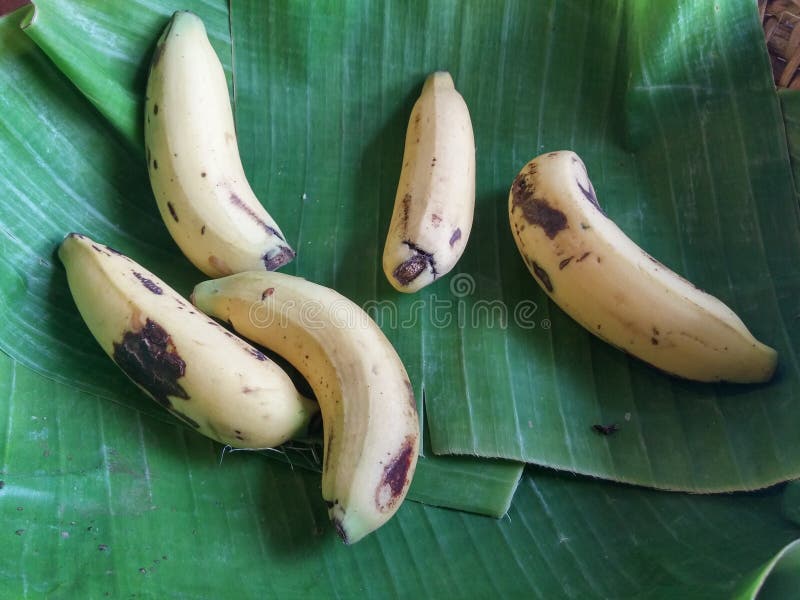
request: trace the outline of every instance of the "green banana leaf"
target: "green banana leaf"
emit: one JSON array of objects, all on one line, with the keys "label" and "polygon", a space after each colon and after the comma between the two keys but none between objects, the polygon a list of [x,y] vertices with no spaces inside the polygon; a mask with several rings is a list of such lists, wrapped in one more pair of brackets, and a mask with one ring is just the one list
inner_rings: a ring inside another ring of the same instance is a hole
[{"label": "green banana leaf", "polygon": [[[783,121],[772,84],[756,12],[747,0],[714,4],[679,0],[655,14],[642,2],[484,4],[480,2],[392,3],[231,3],[229,47],[222,2],[191,5],[207,22],[223,62],[231,65],[240,147],[252,184],[299,252],[287,270],[334,287],[369,308],[397,347],[419,392],[424,390],[433,452],[507,458],[661,488],[700,491],[752,489],[800,475],[799,426],[796,299],[800,286],[792,260],[800,250],[800,232]],[[16,309],[0,327],[0,347],[28,366],[85,390],[109,396],[120,379],[91,344],[71,306],[50,252],[66,229],[80,229],[119,246],[185,292],[201,277],[179,254],[159,224],[146,179],[133,104],[140,103],[150,50],[175,3],[72,3],[65,0],[41,0],[39,14],[25,30],[121,134],[109,139],[109,123],[73,119],[74,131],[59,130],[59,169],[47,161],[6,167],[12,195],[35,196],[46,223],[31,219],[29,201],[13,202],[4,216],[13,240],[5,243],[2,302]],[[782,360],[775,380],[763,386],[698,385],[670,378],[594,339],[549,302],[526,272],[507,231],[506,198],[509,182],[529,157],[565,146],[584,156],[606,212],[649,251],[734,307],[757,336],[778,348]],[[411,298],[393,292],[381,274],[379,256],[393,201],[406,119],[425,74],[438,67],[451,70],[472,112],[478,149],[478,200],[473,238],[457,272]],[[51,139],[27,137],[24,145],[32,160],[53,153]],[[35,99],[19,117],[31,122],[54,109]],[[58,111],[87,113],[78,96],[67,92]],[[620,429],[614,436],[599,436],[591,426],[613,423]],[[9,70],[7,103],[23,92]],[[90,160],[68,148],[98,148]],[[110,94],[97,92],[110,81]]]},{"label": "green banana leaf", "polygon": [[780,600],[797,597],[800,589],[800,540],[796,540],[784,548],[777,554],[761,569],[755,574],[753,584],[742,589],[743,597],[749,598],[757,597],[761,600]]},{"label": "green banana leaf", "polygon": [[316,475],[244,451],[220,456],[219,446],[183,427],[151,419],[133,410],[44,377],[0,354],[0,439],[4,440],[0,494],[0,523],[6,546],[0,556],[0,596],[11,598],[124,598],[133,593],[142,598],[306,598],[329,597],[472,598],[505,597],[545,598],[576,597],[746,598],[754,577],[789,543],[800,536],[800,527],[781,517],[779,490],[750,494],[698,496],[660,492],[535,469],[526,470],[509,513],[501,520],[407,502],[384,528],[351,547],[343,545],[331,530]]},{"label": "green banana leaf", "polygon": [[[340,544],[330,529],[315,473],[251,453],[230,452],[175,423],[133,388],[99,351],[74,310],[54,250],[66,230],[85,230],[134,256],[185,293],[202,276],[177,252],[158,218],[146,179],[135,116],[153,43],[172,10],[190,7],[202,15],[232,79],[240,141],[255,188],[301,251],[290,271],[337,287],[361,303],[387,299],[398,303],[394,313],[377,305],[376,316],[399,349],[425,399],[433,449],[491,456],[508,456],[604,477],[693,490],[758,487],[797,475],[795,332],[797,221],[783,122],[768,77],[754,7],[743,1],[719,3],[719,14],[688,2],[673,2],[656,13],[638,2],[434,3],[230,3],[231,55],[224,2],[40,2],[40,16],[21,34],[18,15],[0,20],[0,342],[0,358],[0,518],[9,546],[0,558],[0,596],[9,597],[415,597],[556,597],[753,598],[794,581],[795,545],[800,529],[789,508],[795,483],[759,492],[706,496],[665,493],[528,466],[509,511],[499,520],[408,501],[385,527],[351,548]],[[517,169],[534,154],[563,144],[585,155],[605,207],[637,241],[719,295],[740,311],[755,333],[783,352],[779,378],[763,388],[694,385],[670,380],[588,338],[538,292],[505,233],[505,193]],[[376,267],[399,169],[405,120],[428,68],[450,68],[472,109],[481,160],[476,232],[459,273],[413,299],[393,295]],[[503,299],[511,307],[533,299],[535,328],[482,326],[486,335],[427,317],[418,328],[392,327],[392,314],[408,320],[417,299],[451,301],[453,320],[483,300]],[[418,500],[431,491],[466,508],[489,489],[513,489],[514,477],[486,473],[487,461],[472,461],[459,483],[456,463],[438,462],[420,471]],[[711,194],[732,214],[703,205],[700,191],[721,172],[696,158],[704,140],[728,167]],[[591,432],[591,424],[614,422],[621,430],[607,439]],[[767,241],[752,255],[735,248],[758,233]],[[704,248],[697,228],[710,217],[716,228]],[[592,368],[586,378],[575,356],[592,356]],[[485,59],[504,66],[502,70],[473,69]],[[705,264],[727,254],[744,264]],[[686,124],[686,107],[695,105],[697,120]],[[707,80],[686,84],[687,73]],[[765,263],[770,275],[752,277]]]},{"label": "green banana leaf", "polygon": [[[522,470],[521,463],[498,460],[487,461],[464,457],[436,457],[430,452],[420,462],[420,476],[409,496],[436,505],[462,509],[498,517],[506,513]],[[74,322],[65,325],[80,332],[81,339],[75,345],[92,357],[93,365],[78,365],[83,359],[78,356],[75,364],[63,363],[55,378],[75,384],[72,374],[82,371],[94,379],[85,389],[124,404],[135,406],[148,414],[175,423],[175,419],[140,395],[103,355],[85,328]],[[38,132],[26,134],[28,141],[43,144],[34,150],[11,135],[0,144],[8,144],[8,154],[16,156],[15,166],[20,172],[7,175],[6,185],[21,181],[42,182],[52,181],[53,169],[43,164],[38,172],[31,169],[31,163],[40,162],[55,131],[59,136],[67,134],[69,113],[62,104],[49,109],[37,104],[17,108],[21,122],[36,123],[46,114],[50,128],[39,127]],[[85,173],[86,158],[84,152],[74,151],[60,161],[61,173],[85,172],[71,196],[92,199],[104,190],[127,189],[142,197],[149,195],[147,179],[137,172],[138,179],[126,179],[121,183],[113,173],[116,169],[97,168],[93,173]],[[14,58],[26,55],[34,46],[13,27],[8,34],[9,63],[4,71],[9,77],[8,88],[35,98],[53,97],[53,66],[41,56],[37,56],[37,67],[40,77],[21,81],[23,74]],[[40,248],[40,266],[57,259],[50,256],[66,230],[91,231],[95,225],[82,213],[72,216],[76,221],[69,222],[54,211],[49,238]],[[146,238],[146,229],[163,229],[158,215],[150,210],[124,218],[138,224],[133,227],[115,227],[103,240],[125,249],[130,241],[118,238],[119,234],[135,234],[134,245]],[[63,269],[56,268],[52,283],[64,304],[52,316],[54,336],[72,345],[72,334],[63,329],[66,319],[80,319],[69,299]],[[80,138],[86,148],[92,148],[118,164],[137,163],[133,158],[140,149],[113,143],[103,150],[103,132],[91,131],[88,138],[71,137],[74,144]],[[318,471],[320,454],[298,444],[283,449],[269,456]],[[37,5],[37,14],[22,21],[29,33],[47,31],[47,11]],[[72,95],[76,109],[85,111],[85,102],[68,81],[61,81],[64,96],[57,90],[54,95],[60,98]],[[179,272],[168,281],[187,281],[186,262],[175,265]],[[71,58],[56,62],[70,72],[79,70],[76,62]],[[142,261],[153,270],[161,271],[153,265],[170,260],[157,256],[152,263]],[[42,327],[30,313],[27,322],[35,327]],[[36,362],[42,360],[41,350],[31,354]],[[62,199],[55,195],[53,204],[62,205]],[[4,258],[15,259],[13,252],[4,253]],[[456,494],[450,493],[451,485],[462,492]],[[71,183],[65,178],[57,186]],[[104,219],[102,227],[108,227],[108,221]],[[107,114],[102,104],[99,112]],[[166,247],[172,244],[164,239]]]}]

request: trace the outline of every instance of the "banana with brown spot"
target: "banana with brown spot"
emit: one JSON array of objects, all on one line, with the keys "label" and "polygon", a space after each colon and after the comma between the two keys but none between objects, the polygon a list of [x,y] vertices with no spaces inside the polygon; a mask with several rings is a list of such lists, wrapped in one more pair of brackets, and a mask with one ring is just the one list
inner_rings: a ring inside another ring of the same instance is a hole
[{"label": "banana with brown spot", "polygon": [[150,181],[162,217],[171,235],[188,259],[210,278],[247,270],[274,270],[291,261],[295,255],[280,229],[256,197],[245,176],[238,149],[226,78],[221,64],[208,39],[202,20],[191,12],[175,12],[158,42],[152,58],[145,102],[145,143]]},{"label": "banana with brown spot", "polygon": [[346,543],[354,543],[386,522],[397,510],[405,497],[415,469],[419,447],[419,421],[412,388],[403,364],[391,344],[373,320],[356,304],[333,290],[298,277],[277,273],[249,272],[200,283],[194,289],[192,300],[199,309],[232,325],[237,332],[284,357],[308,380],[320,404],[323,422],[324,451],[322,481],[322,495],[338,533]]},{"label": "banana with brown spot", "polygon": [[261,352],[204,315],[156,276],[126,256],[81,234],[71,233],[60,245],[58,255],[66,269],[68,283],[78,309],[89,329],[102,348],[133,382],[149,396],[202,434],[224,444],[241,448],[268,448],[277,446],[304,432],[311,417],[319,411],[316,403],[303,397],[283,370]]},{"label": "banana with brown spot", "polygon": [[670,374],[697,381],[762,382],[771,379],[777,364],[777,352],[755,339],[740,318],[719,299],[699,289],[649,255],[628,237],[601,209],[584,164],[574,152],[560,151],[542,155],[529,162],[514,180],[509,196],[509,211],[512,234],[528,268],[544,291],[568,314],[596,336]]},{"label": "banana with brown spot", "polygon": [[383,269],[391,285],[401,292],[415,292],[452,270],[464,251],[472,228],[475,199],[475,144],[469,112],[464,100],[455,88],[452,78],[448,72],[435,72],[428,77],[412,110],[406,134],[402,168],[383,256]]}]

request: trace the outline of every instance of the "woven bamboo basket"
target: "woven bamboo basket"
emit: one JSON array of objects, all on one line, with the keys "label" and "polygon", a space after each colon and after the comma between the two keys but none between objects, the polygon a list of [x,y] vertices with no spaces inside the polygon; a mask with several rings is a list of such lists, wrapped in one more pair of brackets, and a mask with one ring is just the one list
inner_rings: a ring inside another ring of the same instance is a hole
[{"label": "woven bamboo basket", "polygon": [[800,21],[800,0],[758,0],[758,7],[772,65],[774,80],[778,88],[800,89],[800,29],[797,25]]}]

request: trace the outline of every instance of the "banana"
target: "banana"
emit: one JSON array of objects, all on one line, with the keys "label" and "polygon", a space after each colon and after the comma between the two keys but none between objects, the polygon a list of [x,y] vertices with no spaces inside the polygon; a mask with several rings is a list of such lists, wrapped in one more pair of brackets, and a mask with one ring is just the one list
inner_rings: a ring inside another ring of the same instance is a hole
[{"label": "banana", "polygon": [[146,94],[144,129],[149,176],[160,213],[172,237],[189,260],[208,277],[215,277],[247,270],[274,270],[291,261],[295,255],[278,226],[257,199],[246,178],[240,158],[226,79],[222,66],[209,41],[202,20],[190,12],[175,12],[158,42],[152,58]]},{"label": "banana", "polygon": [[560,151],[542,155],[529,162],[515,179],[509,193],[509,217],[513,236],[526,265],[544,291],[569,315],[596,336],[670,374],[687,379],[708,382],[722,381],[743,383],[769,381],[777,365],[777,351],[756,340],[738,316],[720,300],[694,286],[649,255],[624,234],[601,210],[584,164],[574,152]]},{"label": "banana", "polygon": [[203,312],[230,323],[237,332],[284,357],[306,377],[319,402],[322,414],[324,447],[322,491],[332,522],[345,543],[354,543],[386,522],[396,511],[405,497],[415,469],[419,446],[419,421],[412,387],[400,358],[379,328],[360,307],[335,291],[297,277],[279,273],[249,272],[200,283],[194,289],[192,301]]},{"label": "banana", "polygon": [[475,199],[475,145],[469,111],[462,97],[456,90],[448,72],[435,72],[428,77],[412,110],[406,134],[403,162],[392,215],[383,255],[383,270],[392,286],[400,292],[415,292],[447,273],[454,267],[464,251],[472,227]]},{"label": "banana", "polygon": [[154,400],[208,438],[236,447],[263,448],[278,446],[303,430],[318,409],[317,404],[301,396],[286,373],[262,353],[205,316],[157,277],[129,258],[80,234],[70,233],[60,246],[57,254],[66,268],[68,283],[76,304],[88,327],[102,348],[132,381]]}]

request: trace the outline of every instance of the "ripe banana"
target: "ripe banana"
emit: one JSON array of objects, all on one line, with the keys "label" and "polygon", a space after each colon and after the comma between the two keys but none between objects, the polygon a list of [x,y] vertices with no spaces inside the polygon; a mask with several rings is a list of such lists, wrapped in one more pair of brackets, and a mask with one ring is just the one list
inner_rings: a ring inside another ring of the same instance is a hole
[{"label": "ripe banana", "polygon": [[456,91],[450,73],[436,72],[428,77],[412,110],[406,134],[403,164],[383,256],[383,270],[392,286],[400,292],[415,292],[452,270],[463,253],[472,227],[475,199],[475,145],[469,111],[461,95]]},{"label": "ripe banana", "polygon": [[158,403],[206,436],[233,447],[264,448],[280,445],[303,430],[318,409],[315,403],[301,396],[286,373],[257,349],[234,335],[200,312],[157,277],[129,258],[80,234],[72,233],[61,244],[58,254],[66,269],[69,286],[77,306],[88,327],[103,349],[130,379]]},{"label": "ripe banana", "polygon": [[565,312],[598,337],[670,374],[697,381],[762,382],[771,379],[777,364],[777,352],[756,340],[738,316],[720,300],[700,290],[649,255],[624,234],[601,210],[583,162],[574,152],[562,151],[542,155],[529,162],[514,180],[508,197],[511,229],[518,248],[530,271],[543,289]]},{"label": "ripe banana", "polygon": [[210,278],[247,270],[274,270],[291,261],[295,255],[278,226],[259,202],[248,183],[240,159],[226,79],[220,62],[209,42],[202,20],[190,12],[176,12],[158,42],[152,58],[146,95],[145,133],[146,151],[151,184],[162,217],[170,233],[187,258]]},{"label": "ripe banana", "polygon": [[306,377],[319,402],[322,411],[324,447],[322,490],[333,523],[345,543],[353,543],[380,526],[394,514],[405,497],[416,465],[419,441],[419,422],[412,387],[400,358],[379,328],[360,307],[335,291],[297,277],[279,273],[249,272],[200,283],[194,289],[192,301],[203,312],[230,323],[237,332],[284,357]]}]

